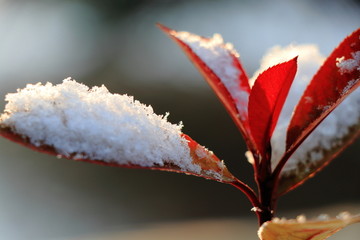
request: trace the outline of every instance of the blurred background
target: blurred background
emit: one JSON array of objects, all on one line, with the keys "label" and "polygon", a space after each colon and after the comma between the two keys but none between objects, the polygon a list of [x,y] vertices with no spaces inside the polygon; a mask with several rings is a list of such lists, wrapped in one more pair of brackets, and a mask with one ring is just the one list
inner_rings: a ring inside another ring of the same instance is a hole
[{"label": "blurred background", "polygon": [[[314,0],[292,1],[279,0],[271,1],[229,1],[204,0],[192,1],[160,0],[124,0],[114,1],[79,0],[49,1],[33,0],[0,0],[0,91],[2,99],[7,92],[13,92],[29,83],[44,82],[59,83],[65,78],[70,76],[89,86],[105,84],[112,93],[128,93],[144,103],[152,105],[158,114],[171,113],[169,119],[173,123],[183,122],[185,126],[183,131],[224,159],[232,172],[241,179],[253,186],[252,179],[252,169],[244,157],[245,148],[243,140],[227,114],[205,82],[177,46],[154,26],[157,21],[175,29],[189,31],[200,35],[209,36],[216,32],[222,34],[225,40],[233,43],[240,54],[244,66],[250,76],[258,68],[261,57],[271,46],[295,43],[316,43],[325,57],[350,33],[360,26],[360,1],[349,0],[337,1]],[[171,173],[106,167],[58,159],[31,151],[0,138],[0,239],[78,239],[240,239],[239,234],[245,239],[256,239],[256,218],[250,211],[251,207],[242,193],[226,185],[194,177]],[[355,213],[360,213],[360,181],[359,140],[314,178],[282,198],[279,204],[279,216],[293,217],[302,213],[312,216],[323,211],[334,214],[342,210],[351,210]],[[357,225],[347,230],[332,239],[343,239],[346,234],[360,235]],[[3,99],[0,103],[2,110],[5,104]]]}]

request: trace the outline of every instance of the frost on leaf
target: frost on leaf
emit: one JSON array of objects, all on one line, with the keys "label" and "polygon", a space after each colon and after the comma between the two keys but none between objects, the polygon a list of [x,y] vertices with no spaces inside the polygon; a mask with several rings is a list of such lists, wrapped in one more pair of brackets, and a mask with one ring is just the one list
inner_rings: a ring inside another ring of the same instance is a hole
[{"label": "frost on leaf", "polygon": [[325,166],[348,145],[354,141],[359,134],[360,124],[360,92],[357,88],[360,84],[360,71],[359,62],[360,40],[360,29],[358,29],[344,40],[331,54],[326,60],[309,84],[295,109],[288,128],[286,140],[285,155],[289,156],[292,155],[289,161],[285,165],[280,176],[281,178],[279,183],[278,194],[282,194],[294,188],[319,171]]},{"label": "frost on leaf", "polygon": [[335,218],[329,218],[321,216],[317,219],[307,221],[304,216],[300,216],[296,219],[291,220],[281,219],[276,218],[271,221],[265,223],[259,228],[258,234],[261,240],[299,240],[306,239],[317,240],[321,240],[325,239],[347,226],[354,223],[360,222],[360,215],[353,216],[348,213],[341,213]]},{"label": "frost on leaf", "polygon": [[226,167],[223,161],[219,160],[214,154],[213,152],[202,146],[197,143],[188,136],[184,135],[182,136],[188,141],[188,145],[190,149],[190,153],[194,164],[200,165],[201,170],[200,174],[195,174],[203,177],[215,180],[222,182],[230,183],[236,181],[236,179],[229,171]]},{"label": "frost on leaf", "polygon": [[[151,106],[146,106],[126,95],[112,94],[103,86],[90,88],[67,78],[62,84],[54,85],[50,83],[43,85],[39,83],[35,85],[29,85],[15,93],[6,95],[7,104],[3,113],[0,117],[0,134],[5,137],[34,149],[40,151],[71,159],[93,162],[101,164],[125,167],[131,167],[157,169],[169,171],[183,172],[221,181],[232,177],[218,159],[204,150],[204,156],[200,157],[194,156],[191,146],[196,143],[181,133],[181,125],[172,124],[166,120],[166,116],[155,115]],[[204,159],[209,162],[204,163],[199,160]],[[199,149],[204,147],[196,144]],[[226,178],[223,173],[227,174]]]},{"label": "frost on leaf", "polygon": [[[350,58],[346,60],[344,56],[336,59],[337,61],[336,65],[339,69],[340,74],[351,73],[355,71],[360,72],[360,51],[356,51],[351,53],[352,58]],[[355,78],[354,81],[355,83]]]},{"label": "frost on leaf", "polygon": [[247,108],[250,89],[247,76],[240,62],[238,54],[230,43],[224,43],[221,35],[216,34],[211,38],[206,38],[187,32],[178,32],[159,24],[158,26],[174,40],[179,45],[202,74],[224,105],[247,141],[249,146],[252,147],[252,142],[249,141],[250,135],[248,125],[248,113]]}]

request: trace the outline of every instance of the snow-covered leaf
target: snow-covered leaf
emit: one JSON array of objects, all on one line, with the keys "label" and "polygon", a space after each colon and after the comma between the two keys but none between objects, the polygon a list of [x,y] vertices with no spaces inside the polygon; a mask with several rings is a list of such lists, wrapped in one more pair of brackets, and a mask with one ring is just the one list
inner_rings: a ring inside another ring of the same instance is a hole
[{"label": "snow-covered leaf", "polygon": [[[354,92],[360,84],[360,28],[345,39],[331,54],[311,81],[300,100],[295,110],[287,132],[286,149],[285,155],[290,156],[295,150],[304,152],[302,159],[296,162],[293,158],[287,164],[281,174],[281,178],[278,193],[282,194],[299,185],[327,165],[327,164],[359,135],[360,121],[360,101],[359,92]],[[318,145],[311,141],[314,135],[319,135],[319,131],[313,132],[315,128],[322,129],[323,134]],[[350,116],[344,116],[344,112],[350,112]],[[290,164],[297,167],[286,167]],[[324,120],[323,124],[319,124]],[[344,101],[347,96],[349,97]]]},{"label": "snow-covered leaf", "polygon": [[259,228],[258,234],[261,240],[303,240],[307,239],[316,240],[321,240],[325,239],[347,226],[354,223],[360,222],[360,215],[352,216],[347,213],[343,213],[334,218],[331,219],[326,216],[320,216],[319,219],[311,220],[307,221],[304,216],[299,216],[296,220],[292,220],[280,219],[276,218],[271,221],[265,223]]},{"label": "snow-covered leaf", "polygon": [[251,138],[248,123],[248,111],[247,111],[250,89],[247,75],[242,66],[239,59],[239,55],[230,43],[224,43],[221,35],[216,34],[211,38],[206,38],[187,32],[179,32],[158,24],[158,26],[178,44],[201,73],[217,95],[242,133],[250,149],[254,147]]},{"label": "snow-covered leaf", "polygon": [[154,169],[186,173],[222,182],[231,182],[236,179],[228,171],[223,163],[212,153],[181,132],[181,125],[170,124],[164,116],[156,115],[150,106],[145,106],[127,95],[111,94],[104,86],[91,89],[70,79],[65,79],[62,84],[54,85],[48,83],[44,85],[39,84],[29,85],[24,89],[6,96],[7,104],[4,112],[0,117],[0,135],[4,137],[38,151],[70,159],[121,167]]},{"label": "snow-covered leaf", "polygon": [[268,69],[259,75],[251,91],[249,102],[249,123],[251,131],[251,134],[255,142],[261,156],[264,158],[270,159],[271,150],[270,141],[273,131],[275,127],[282,108],[296,73],[297,67],[297,58],[295,57],[294,59],[274,66]]},{"label": "snow-covered leaf", "polygon": [[313,79],[305,91],[296,108],[295,112],[288,129],[286,145],[288,150],[309,135],[314,128],[348,95],[359,86],[360,74],[360,28],[344,40],[333,52],[327,59]]}]

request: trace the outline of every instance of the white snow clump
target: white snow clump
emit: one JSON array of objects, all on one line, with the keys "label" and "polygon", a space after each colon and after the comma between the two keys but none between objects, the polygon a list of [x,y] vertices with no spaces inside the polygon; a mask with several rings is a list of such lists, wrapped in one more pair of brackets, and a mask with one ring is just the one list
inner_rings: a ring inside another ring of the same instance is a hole
[{"label": "white snow clump", "polygon": [[64,80],[62,84],[54,85],[47,82],[44,86],[40,83],[33,85],[28,84],[25,88],[6,96],[7,103],[4,113],[0,117],[0,124],[9,127],[18,134],[28,137],[30,142],[35,146],[46,145],[52,146],[61,155],[115,163],[137,165],[143,167],[163,166],[167,163],[173,164],[185,171],[200,172],[200,167],[192,162],[187,141],[181,137],[181,125],[175,125],[168,122],[165,116],[156,115],[151,106],[146,106],[135,100],[130,96],[110,93],[105,86],[89,88],[69,78]]}]

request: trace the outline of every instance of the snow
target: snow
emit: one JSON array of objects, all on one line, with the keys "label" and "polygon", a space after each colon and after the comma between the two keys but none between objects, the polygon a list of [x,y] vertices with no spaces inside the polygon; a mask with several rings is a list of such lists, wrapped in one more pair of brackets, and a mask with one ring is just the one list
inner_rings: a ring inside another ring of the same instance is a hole
[{"label": "snow", "polygon": [[248,162],[253,165],[255,164],[255,160],[253,155],[251,151],[246,151],[245,154],[245,156]]},{"label": "snow", "polygon": [[247,113],[247,104],[249,95],[247,91],[241,88],[239,79],[242,73],[234,64],[234,62],[239,56],[231,43],[224,43],[222,36],[219,34],[214,34],[212,38],[204,38],[188,32],[179,32],[175,33],[175,36],[188,45],[191,49],[219,78],[235,101],[238,111],[242,113]]},{"label": "snow", "polygon": [[[352,73],[353,71],[357,71],[360,76],[360,51],[356,51],[351,53],[352,56],[353,57],[346,60],[345,61],[345,57],[343,57],[336,59],[336,65],[339,69],[340,74],[348,73]],[[359,81],[359,77],[356,79],[351,80],[353,81],[349,81],[348,85],[345,87],[342,94],[344,94],[353,86]]]},{"label": "snow", "polygon": [[307,219],[305,215],[300,215],[296,217],[297,222],[300,223],[304,223],[308,220]]},{"label": "snow", "polygon": [[360,51],[355,52],[351,53],[352,57],[352,58],[345,60],[344,61],[344,57],[338,58],[337,61],[336,65],[339,69],[339,72],[342,74],[346,73],[350,73],[354,71],[355,69],[360,72]]},{"label": "snow", "polygon": [[320,214],[316,219],[316,220],[325,221],[330,220],[330,216],[327,214]]},{"label": "snow", "polygon": [[252,210],[250,211],[257,212],[262,212],[262,209],[258,207],[254,207],[250,209]]},{"label": "snow", "polygon": [[201,147],[198,145],[195,150],[195,152],[196,156],[200,159],[205,158],[210,154],[212,154],[212,152],[205,148]]},{"label": "snow", "polygon": [[339,214],[335,217],[338,219],[343,220],[349,220],[353,217],[352,216],[349,212],[343,212]]},{"label": "snow", "polygon": [[[272,148],[272,168],[275,168],[285,149],[286,131],[290,121],[294,108],[299,100],[309,82],[320,67],[324,59],[315,45],[295,45],[293,44],[284,48],[277,46],[271,49],[262,60],[261,67],[254,75],[251,80],[254,81],[259,73],[271,66],[289,60],[297,55],[299,56],[298,61],[298,71],[278,121],[271,140]],[[304,164],[309,171],[309,164],[323,159],[325,151],[341,146],[342,140],[349,132],[350,128],[359,122],[360,118],[360,89],[357,89],[351,94],[323,121],[301,145],[287,162],[283,170],[283,175],[297,169],[300,163]],[[338,63],[346,63],[347,69],[349,69],[349,65],[353,66],[353,62],[347,60],[343,61],[338,60]],[[358,53],[353,53],[354,59],[358,58]],[[312,99],[307,100],[312,101]]]},{"label": "snow", "polygon": [[298,223],[302,224],[322,221],[325,225],[327,221],[328,222],[332,221],[339,220],[343,221],[345,224],[349,224],[358,221],[357,219],[360,217],[360,215],[352,215],[348,212],[340,212],[335,218],[331,218],[329,215],[325,214],[320,214],[318,217],[308,220],[305,215],[300,215],[296,217],[296,219],[277,218],[273,218],[272,222],[282,224],[291,224]]},{"label": "snow", "polygon": [[348,82],[347,86],[344,88],[341,94],[343,95],[347,93],[350,89],[351,88],[357,83],[358,80],[359,82],[359,77],[358,79],[354,79]]},{"label": "snow", "polygon": [[0,118],[0,124],[10,127],[13,131],[27,137],[33,145],[38,146],[43,144],[53,146],[60,155],[76,158],[85,158],[121,164],[130,164],[145,167],[163,166],[167,163],[174,164],[182,170],[200,173],[200,167],[192,162],[187,141],[181,137],[181,125],[175,125],[168,122],[165,116],[156,115],[151,106],[146,106],[126,95],[112,94],[103,86],[90,88],[69,78],[64,80],[62,84],[54,85],[50,83],[43,84],[28,85],[24,88],[6,96],[7,103],[4,113]]}]

